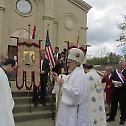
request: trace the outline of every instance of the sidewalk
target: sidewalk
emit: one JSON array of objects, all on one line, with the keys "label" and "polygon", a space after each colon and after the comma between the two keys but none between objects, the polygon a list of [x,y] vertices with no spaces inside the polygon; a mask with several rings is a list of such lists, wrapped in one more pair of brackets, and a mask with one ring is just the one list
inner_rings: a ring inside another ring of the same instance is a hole
[{"label": "sidewalk", "polygon": [[[54,121],[51,119],[41,119],[39,120],[28,121],[22,122],[18,122],[17,121],[16,126],[54,126]],[[106,125],[108,126],[120,126],[119,124],[119,120],[116,119],[116,121],[111,122]],[[121,126],[122,126],[123,126],[122,124]],[[125,125],[124,126],[125,126],[126,124]]]},{"label": "sidewalk", "polygon": [[35,120],[22,122],[16,122],[16,126],[54,126],[54,119],[53,121],[50,117],[50,119],[45,119]]},{"label": "sidewalk", "polygon": [[[46,119],[34,120],[22,122],[16,122],[16,125],[14,126],[54,126],[54,119],[53,121],[50,117],[50,119]],[[124,125],[119,125],[119,113],[118,111],[117,116],[115,120],[115,121],[108,123],[107,126],[122,126]],[[12,89],[11,87],[12,91],[17,91],[18,93],[18,91],[15,85],[16,85],[15,82],[15,81],[10,82],[12,83]],[[24,91],[26,89],[23,89],[20,91]],[[125,125],[123,126],[126,126],[126,122]]]}]

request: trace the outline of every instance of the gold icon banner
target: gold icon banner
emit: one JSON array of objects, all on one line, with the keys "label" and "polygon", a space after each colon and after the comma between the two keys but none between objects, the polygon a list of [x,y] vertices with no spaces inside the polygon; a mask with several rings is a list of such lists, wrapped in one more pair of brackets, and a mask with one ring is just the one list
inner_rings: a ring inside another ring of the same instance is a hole
[{"label": "gold icon banner", "polygon": [[25,86],[25,88],[29,90],[32,89],[33,85],[34,85],[38,88],[40,84],[40,43],[38,41],[26,39],[21,39],[21,40],[19,39],[17,44],[18,46],[18,50],[17,61],[18,65],[17,76],[17,84],[16,84],[18,89],[20,90],[21,89]]}]

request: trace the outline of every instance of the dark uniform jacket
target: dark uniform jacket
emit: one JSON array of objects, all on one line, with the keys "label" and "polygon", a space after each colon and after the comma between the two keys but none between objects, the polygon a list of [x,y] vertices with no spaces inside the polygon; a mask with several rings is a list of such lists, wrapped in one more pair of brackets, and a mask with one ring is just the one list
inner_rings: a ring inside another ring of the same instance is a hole
[{"label": "dark uniform jacket", "polygon": [[116,69],[115,69],[112,74],[110,79],[114,81],[117,81],[122,83],[122,86],[126,86],[126,69],[123,69],[121,72],[124,78],[123,79],[122,77],[123,81],[121,80],[116,71],[117,70],[118,70],[119,73],[119,71],[120,70]]}]

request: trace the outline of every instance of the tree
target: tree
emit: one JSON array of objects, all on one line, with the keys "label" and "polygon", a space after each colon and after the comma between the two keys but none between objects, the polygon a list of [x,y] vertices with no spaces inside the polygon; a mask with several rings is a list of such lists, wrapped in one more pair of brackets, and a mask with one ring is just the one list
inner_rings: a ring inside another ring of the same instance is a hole
[{"label": "tree", "polygon": [[116,54],[111,52],[112,53],[108,53],[106,56],[102,57],[94,57],[90,59],[87,60],[88,65],[89,64],[96,65],[100,64],[98,65],[111,65],[118,64],[119,61],[121,56],[117,55]]},{"label": "tree", "polygon": [[126,53],[126,14],[123,18],[123,21],[117,24],[118,27],[121,32],[121,34],[120,34],[118,39],[115,41],[119,41],[120,43],[120,45],[124,54],[125,57]]}]

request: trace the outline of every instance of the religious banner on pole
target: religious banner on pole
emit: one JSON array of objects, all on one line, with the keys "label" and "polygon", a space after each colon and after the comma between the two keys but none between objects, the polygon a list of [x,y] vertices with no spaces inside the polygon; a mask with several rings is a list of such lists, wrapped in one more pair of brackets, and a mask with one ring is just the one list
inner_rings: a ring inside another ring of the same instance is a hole
[{"label": "religious banner on pole", "polygon": [[38,88],[40,84],[40,43],[37,41],[33,39],[18,39],[17,46],[18,46],[18,50],[17,61],[18,65],[17,76],[17,83],[16,85],[19,90],[23,88],[25,85],[26,89],[30,90],[34,84],[37,88]]}]

